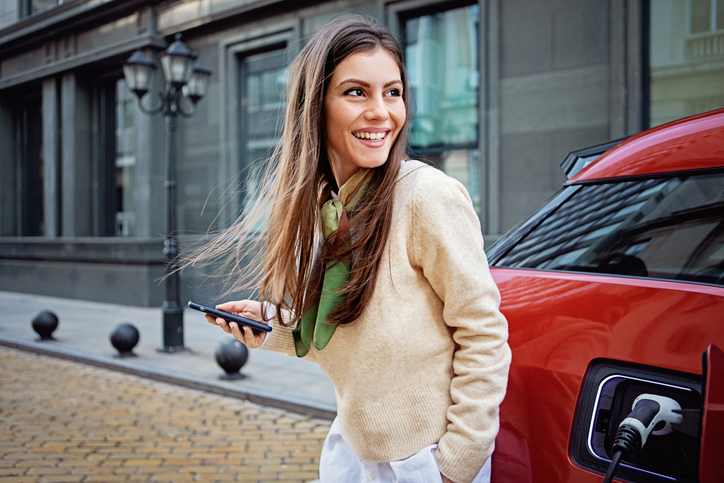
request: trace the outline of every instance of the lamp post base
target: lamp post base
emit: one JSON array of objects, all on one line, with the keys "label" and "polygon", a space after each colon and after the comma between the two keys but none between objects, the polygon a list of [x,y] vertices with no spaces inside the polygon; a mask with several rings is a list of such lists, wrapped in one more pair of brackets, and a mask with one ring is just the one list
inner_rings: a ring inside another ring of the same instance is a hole
[{"label": "lamp post base", "polygon": [[183,352],[187,350],[184,346],[163,346],[165,347],[160,347],[156,349],[157,352],[162,353],[171,354]]},{"label": "lamp post base", "polygon": [[183,309],[180,307],[169,307],[164,305],[163,310],[163,346],[157,350],[160,352],[171,353],[180,352],[186,350],[184,346],[183,319]]}]

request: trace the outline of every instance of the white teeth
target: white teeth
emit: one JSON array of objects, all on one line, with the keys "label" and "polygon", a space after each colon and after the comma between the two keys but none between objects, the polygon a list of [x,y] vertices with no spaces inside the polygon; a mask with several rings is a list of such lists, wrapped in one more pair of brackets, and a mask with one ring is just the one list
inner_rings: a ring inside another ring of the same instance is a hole
[{"label": "white teeth", "polygon": [[362,139],[369,139],[375,141],[381,140],[385,137],[386,133],[381,132],[377,133],[373,133],[365,132],[363,133],[354,133],[354,136],[359,138]]}]

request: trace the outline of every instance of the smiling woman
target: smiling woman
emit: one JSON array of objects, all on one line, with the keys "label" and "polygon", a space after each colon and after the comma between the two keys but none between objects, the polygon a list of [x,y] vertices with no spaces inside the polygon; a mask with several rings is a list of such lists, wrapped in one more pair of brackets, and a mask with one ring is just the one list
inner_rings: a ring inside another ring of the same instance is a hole
[{"label": "smiling woman", "polygon": [[[321,483],[366,481],[370,474],[384,482],[431,481],[478,483],[490,481],[490,457],[499,425],[497,411],[505,393],[510,356],[506,321],[499,310],[500,297],[487,265],[479,221],[467,191],[459,182],[418,161],[405,161],[408,137],[410,94],[400,46],[388,31],[359,17],[344,17],[326,25],[309,41],[289,68],[284,136],[270,163],[266,189],[269,206],[259,205],[247,211],[236,225],[188,258],[188,264],[219,260],[231,267],[224,275],[256,290],[259,300],[232,301],[219,305],[219,309],[271,324],[272,332],[242,331],[236,323],[206,315],[208,321],[252,348],[262,347],[317,362],[336,387],[338,414],[325,443],[320,464]],[[250,251],[241,245],[265,207],[271,210],[257,262],[246,265],[238,263]],[[252,267],[253,272],[239,272],[238,266]]]}]

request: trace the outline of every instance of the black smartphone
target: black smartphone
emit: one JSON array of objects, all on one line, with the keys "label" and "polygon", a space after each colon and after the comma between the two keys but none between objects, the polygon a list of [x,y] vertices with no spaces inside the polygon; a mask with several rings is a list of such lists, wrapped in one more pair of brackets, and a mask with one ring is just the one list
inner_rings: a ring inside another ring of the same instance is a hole
[{"label": "black smartphone", "polygon": [[267,332],[271,331],[272,327],[266,324],[247,318],[208,306],[191,301],[189,301],[188,306],[192,309],[217,317],[225,319],[228,322],[234,322],[239,323],[243,333],[243,326],[247,326],[255,330]]}]

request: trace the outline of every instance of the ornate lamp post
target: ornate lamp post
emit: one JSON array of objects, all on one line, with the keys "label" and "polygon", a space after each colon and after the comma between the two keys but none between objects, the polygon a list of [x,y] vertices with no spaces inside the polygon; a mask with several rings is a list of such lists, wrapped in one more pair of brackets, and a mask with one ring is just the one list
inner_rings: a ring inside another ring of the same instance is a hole
[{"label": "ornate lamp post", "polygon": [[[176,34],[175,41],[159,56],[166,82],[165,91],[158,93],[159,102],[155,107],[147,108],[143,105],[142,98],[150,91],[157,66],[140,50],[136,50],[123,67],[127,87],[137,96],[140,110],[149,115],[164,113],[166,125],[166,174],[165,178],[167,219],[167,226],[164,247],[166,262],[165,298],[163,305],[163,346],[159,349],[164,352],[173,353],[184,349],[183,322],[183,309],[180,303],[179,276],[174,267],[178,252],[176,233],[176,147],[175,133],[178,115],[191,118],[196,112],[196,104],[205,95],[211,71],[202,66],[195,53],[190,51],[181,40],[181,34]],[[182,104],[189,106],[186,110]]]}]

